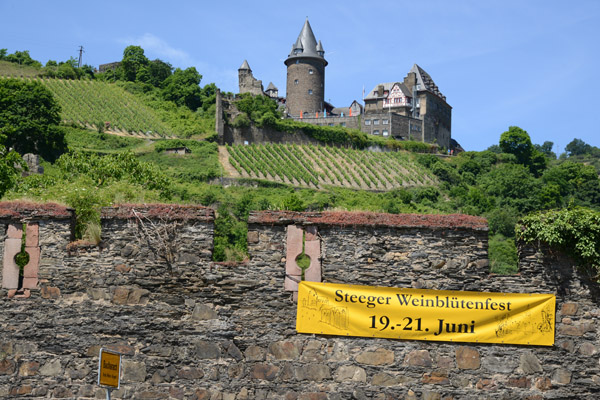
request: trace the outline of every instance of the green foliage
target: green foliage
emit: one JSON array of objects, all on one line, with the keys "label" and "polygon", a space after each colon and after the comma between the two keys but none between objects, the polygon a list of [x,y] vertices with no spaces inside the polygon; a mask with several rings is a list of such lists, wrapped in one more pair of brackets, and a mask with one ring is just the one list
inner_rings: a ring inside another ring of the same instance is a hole
[{"label": "green foliage", "polygon": [[233,121],[232,126],[236,127],[237,128],[242,128],[249,127],[251,123],[251,122],[247,114],[244,113],[242,114],[237,115]]},{"label": "green foliage", "polygon": [[580,139],[573,139],[565,148],[568,156],[575,156],[580,155],[589,154],[593,152],[593,147]]},{"label": "green foliage", "polygon": [[438,201],[440,194],[439,190],[437,188],[429,186],[430,187],[418,187],[413,190],[413,197],[415,202],[419,203],[424,201],[428,201],[430,203],[435,203]]},{"label": "green foliage", "polygon": [[498,206],[508,206],[516,209],[522,213],[530,212],[538,207],[537,200],[540,184],[530,172],[529,169],[519,164],[500,164],[479,179],[479,186],[483,191],[486,196],[492,196],[498,199]]},{"label": "green foliage", "polygon": [[485,216],[488,220],[489,232],[491,236],[498,234],[508,238],[514,238],[515,234],[515,227],[518,220],[519,219],[517,210],[507,207],[498,207],[500,208],[495,208],[489,211]]},{"label": "green foliage", "polygon": [[277,119],[281,118],[281,114],[277,111],[277,105],[275,101],[267,96],[262,95],[260,96],[254,96],[249,93],[244,93],[239,96],[235,103],[238,110],[246,115],[252,122],[260,123],[259,126],[267,125],[271,125],[276,122],[270,119],[266,115],[274,117]]},{"label": "green foliage", "polygon": [[60,107],[54,99],[51,92],[37,82],[27,82],[15,79],[0,79],[0,135],[6,136],[4,144],[21,154],[32,153],[38,154],[48,160],[54,160],[67,149],[63,134],[56,126],[60,121]]},{"label": "green foliage", "polygon": [[[10,189],[14,187],[20,175],[20,170],[26,168],[26,165],[21,158],[19,154],[14,151],[8,151],[5,146],[0,144],[0,198]],[[4,142],[4,136],[0,134],[0,143]]]},{"label": "green foliage", "polygon": [[[544,201],[545,208],[549,208],[554,204],[558,205],[568,203],[571,199],[575,200],[576,204],[596,208],[600,208],[600,182],[596,169],[592,166],[574,162],[568,160],[546,170],[541,179],[547,187],[551,185],[554,189],[549,188],[544,191],[542,201]],[[564,200],[561,201],[560,197],[555,193],[557,188],[560,195]]]},{"label": "green foliage", "polygon": [[[226,205],[221,205],[217,212],[217,217],[215,220],[213,258],[216,261],[241,261],[240,256],[245,254],[247,250],[247,227],[246,223],[235,218],[230,208]],[[229,257],[235,256],[233,260]]]},{"label": "green foliage", "polygon": [[583,269],[597,278],[600,273],[600,213],[596,211],[579,207],[535,213],[524,217],[517,232],[517,239],[528,243],[536,241],[541,241],[552,247],[560,248],[575,258]]},{"label": "green foliage", "polygon": [[142,162],[138,160],[132,152],[127,152],[112,154],[101,156],[92,153],[72,152],[66,153],[57,160],[56,164],[61,174],[63,179],[73,180],[78,176],[83,175],[90,178],[96,186],[102,186],[114,181],[125,180],[151,190],[158,190],[166,198],[170,197],[170,188],[169,181],[156,165]]},{"label": "green foliage", "polygon": [[525,165],[529,165],[531,157],[533,153],[533,146],[527,132],[516,126],[510,126],[508,131],[501,134],[499,146],[503,152],[515,155],[518,163]]},{"label": "green foliage", "polygon": [[301,199],[295,194],[297,193],[292,192],[286,197],[285,198],[282,204],[282,209],[286,210],[295,211],[303,211],[305,210],[305,206]]},{"label": "green foliage", "polygon": [[503,275],[514,274],[518,272],[518,258],[517,251],[514,239],[510,238],[506,238],[500,234],[496,234],[489,239],[489,251],[490,269],[492,273],[500,274]]},{"label": "green foliage", "polygon": [[100,220],[100,208],[110,205],[109,199],[101,195],[98,191],[82,188],[76,188],[67,194],[66,200],[69,205],[75,209],[76,215],[75,236],[78,238],[82,238],[87,230],[89,224],[98,224]]},{"label": "green foliage", "polygon": [[0,49],[0,60],[21,65],[24,65],[38,68],[42,66],[42,65],[39,61],[32,59],[30,55],[28,50],[20,51],[16,51],[12,54],[7,54],[7,49]]},{"label": "green foliage", "polygon": [[183,70],[177,68],[172,75],[167,78],[163,83],[163,88],[161,94],[164,99],[168,101],[171,101],[178,106],[184,106],[195,112],[202,104],[202,91],[199,85],[201,81],[202,77],[193,66]]},{"label": "green foliage", "polygon": [[541,145],[534,144],[534,148],[539,152],[545,155],[548,159],[553,160],[557,158],[556,152],[555,154],[552,150],[554,143],[550,141],[546,141]]},{"label": "green foliage", "polygon": [[527,132],[516,126],[510,126],[508,131],[504,132],[501,136],[499,145],[503,152],[514,155],[518,163],[527,166],[535,176],[540,176],[547,165],[547,159],[545,155],[534,148],[534,147]]},{"label": "green foliage", "polygon": [[[206,142],[191,140],[176,139],[174,140],[161,140],[156,142],[154,146],[154,151],[140,154],[139,159],[155,166],[174,181],[179,181],[194,184],[207,181],[222,175],[222,171],[218,158],[218,147],[216,143]],[[165,148],[178,147],[185,146],[191,150],[191,153],[185,155],[169,154],[164,154]]]},{"label": "green foliage", "polygon": [[88,130],[66,126],[62,126],[58,128],[63,132],[69,148],[75,150],[91,150],[95,152],[115,152],[129,149],[131,150],[144,144],[146,140],[139,138],[113,135],[104,133],[104,134]]},{"label": "green foliage", "polygon": [[138,76],[138,73],[141,72],[142,68],[148,65],[149,61],[144,54],[144,50],[139,46],[134,46],[130,45],[125,48],[123,53],[123,57],[120,64],[119,68],[119,72],[123,79],[129,81],[135,81]]}]

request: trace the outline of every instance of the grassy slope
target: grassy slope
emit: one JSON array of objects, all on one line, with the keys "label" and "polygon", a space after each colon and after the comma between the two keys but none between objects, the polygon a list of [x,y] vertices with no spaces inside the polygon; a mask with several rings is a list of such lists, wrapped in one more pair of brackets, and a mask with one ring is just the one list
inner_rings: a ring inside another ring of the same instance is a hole
[{"label": "grassy slope", "polygon": [[15,78],[26,77],[35,77],[39,76],[42,72],[39,68],[28,66],[22,66],[18,64],[5,61],[0,61],[0,77],[11,77]]}]

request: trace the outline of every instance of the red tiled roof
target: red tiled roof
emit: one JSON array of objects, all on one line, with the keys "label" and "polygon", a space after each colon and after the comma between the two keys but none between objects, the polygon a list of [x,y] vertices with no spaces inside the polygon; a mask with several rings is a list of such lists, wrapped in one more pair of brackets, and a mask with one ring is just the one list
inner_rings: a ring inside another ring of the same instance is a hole
[{"label": "red tiled roof", "polygon": [[273,225],[304,224],[312,224],[346,226],[368,226],[391,227],[403,227],[412,228],[416,227],[437,229],[441,228],[487,230],[488,226],[485,218],[461,214],[439,215],[407,214],[391,214],[367,212],[339,212],[331,211],[321,212],[265,211],[251,212],[248,223],[252,224]]}]

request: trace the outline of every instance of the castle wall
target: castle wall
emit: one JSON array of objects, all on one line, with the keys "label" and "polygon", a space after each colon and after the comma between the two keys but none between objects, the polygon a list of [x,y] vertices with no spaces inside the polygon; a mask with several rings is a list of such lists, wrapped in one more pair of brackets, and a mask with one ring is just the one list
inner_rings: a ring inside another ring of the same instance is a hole
[{"label": "castle wall", "polygon": [[450,147],[451,129],[451,108],[447,103],[430,93],[426,92],[419,93],[420,101],[420,111],[421,117],[424,121],[425,131],[425,141],[433,143],[434,142],[441,146],[448,148]]},{"label": "castle wall", "polygon": [[[211,263],[214,212],[201,206],[127,205],[102,210],[103,235],[101,245],[68,244],[72,211],[65,208],[0,202],[0,232],[8,232],[8,225],[38,218],[41,253],[39,287],[27,298],[8,298],[6,289],[0,289],[0,397],[71,398],[105,398],[104,390],[96,387],[98,351],[101,346],[124,353],[121,389],[113,391],[112,398],[155,399],[331,399],[552,398],[594,398],[599,390],[600,376],[597,355],[600,344],[596,321],[599,315],[597,286],[578,275],[572,260],[546,248],[520,246],[520,274],[512,276],[490,276],[487,263],[487,225],[481,218],[465,216],[435,216],[332,212],[320,213],[266,212],[252,213],[249,220],[248,245],[250,260],[243,264]],[[553,293],[557,295],[556,344],[550,347],[412,341],[296,334],[293,293],[284,289],[290,224],[318,238],[322,280],[328,282],[440,289],[535,293]]]},{"label": "castle wall", "polygon": [[268,127],[259,128],[253,125],[247,127],[237,128],[230,125],[225,125],[224,129],[223,142],[221,143],[234,144],[247,144],[270,143],[299,144],[320,144],[320,142],[300,131],[297,131],[293,133],[281,132]]},{"label": "castle wall", "polygon": [[318,118],[304,117],[301,119],[295,118],[296,121],[307,123],[315,125],[326,126],[337,126],[344,127],[350,129],[361,129],[360,124],[360,116],[330,116],[324,117],[322,115]]}]

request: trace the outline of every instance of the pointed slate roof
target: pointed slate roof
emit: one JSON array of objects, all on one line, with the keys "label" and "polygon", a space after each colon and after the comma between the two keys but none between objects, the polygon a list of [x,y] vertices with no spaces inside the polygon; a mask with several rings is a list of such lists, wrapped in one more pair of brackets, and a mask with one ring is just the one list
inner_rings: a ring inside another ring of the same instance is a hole
[{"label": "pointed slate roof", "polygon": [[269,85],[267,87],[265,91],[271,91],[269,90],[278,91],[277,86],[276,88],[272,82],[269,82]]},{"label": "pointed slate roof", "polygon": [[238,69],[241,70],[251,70],[251,68],[250,68],[248,63],[247,60],[244,60],[244,61],[240,68]]},{"label": "pointed slate roof", "polygon": [[416,64],[415,63],[409,72],[410,74],[411,72],[416,73],[417,83],[420,87],[419,91],[420,90],[426,90],[431,92],[435,94],[441,98],[445,100],[446,98],[440,91],[438,87],[433,80],[429,74]]},{"label": "pointed slate roof", "polygon": [[322,54],[324,54],[323,46],[319,40],[318,44],[307,17],[303,27],[285,63],[287,65],[290,60],[305,57],[321,59],[327,66],[327,62]]}]

